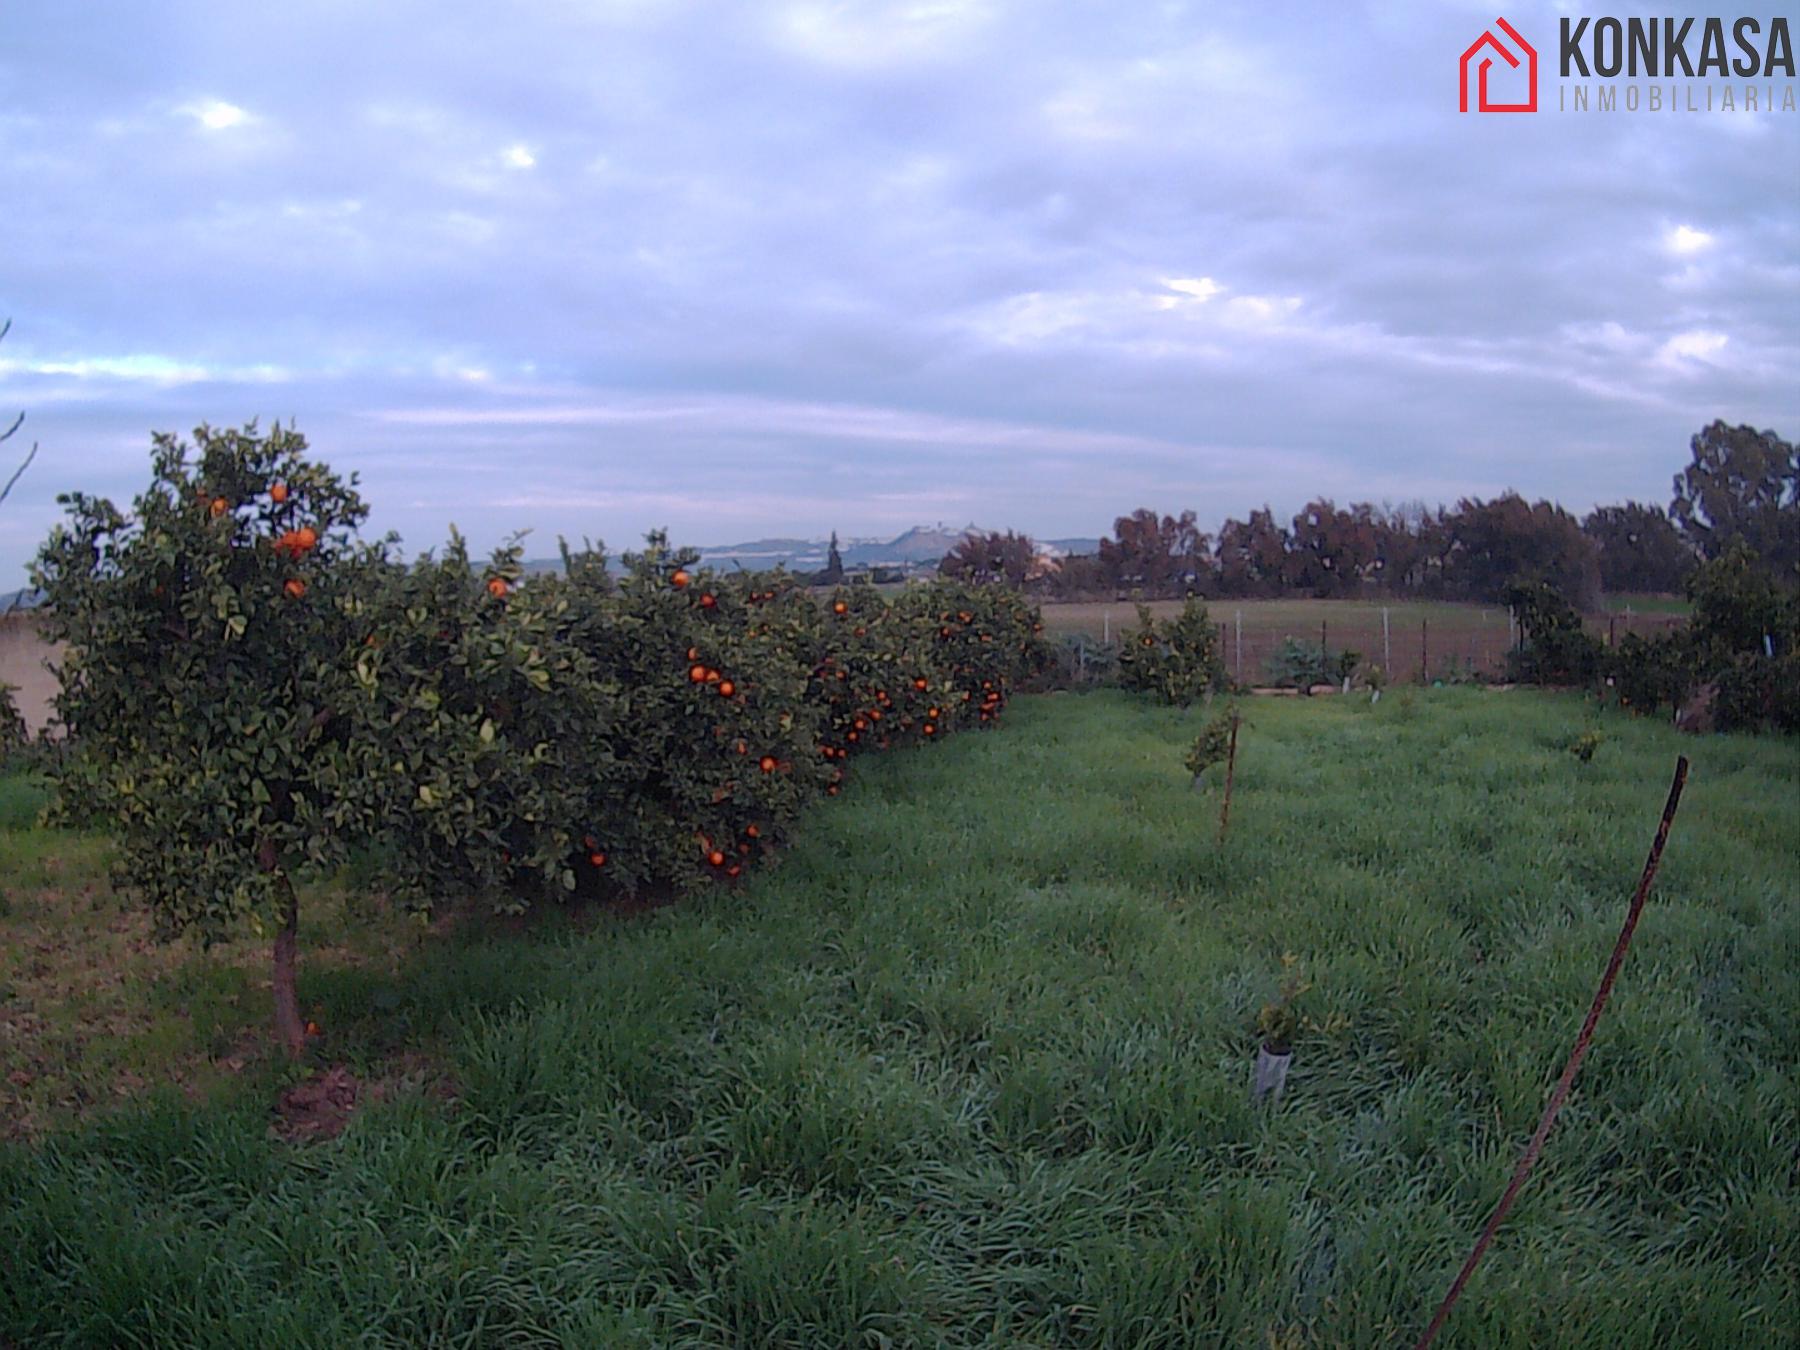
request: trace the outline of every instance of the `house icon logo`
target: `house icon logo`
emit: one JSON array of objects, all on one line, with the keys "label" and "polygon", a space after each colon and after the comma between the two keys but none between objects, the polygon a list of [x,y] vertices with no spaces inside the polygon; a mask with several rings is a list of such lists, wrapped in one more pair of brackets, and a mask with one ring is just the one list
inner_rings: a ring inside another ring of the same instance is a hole
[{"label": "house icon logo", "polygon": [[[1497,18],[1495,23],[1500,32],[1488,29],[1462,53],[1459,64],[1460,112],[1469,112],[1471,103],[1471,67],[1474,62],[1477,101],[1476,110],[1483,113],[1507,113],[1536,112],[1538,105],[1538,53],[1505,18]],[[1489,73],[1497,56],[1515,71],[1523,62],[1526,71],[1527,97],[1524,102],[1503,103],[1491,101],[1489,95]]]}]

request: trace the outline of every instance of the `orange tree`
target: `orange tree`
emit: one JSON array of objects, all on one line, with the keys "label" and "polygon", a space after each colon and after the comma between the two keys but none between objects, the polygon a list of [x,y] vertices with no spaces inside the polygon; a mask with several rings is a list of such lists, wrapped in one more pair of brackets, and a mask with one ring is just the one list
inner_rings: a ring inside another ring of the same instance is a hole
[{"label": "orange tree", "polygon": [[947,669],[942,663],[923,615],[914,607],[891,603],[871,586],[836,588],[822,604],[806,601],[817,621],[815,642],[811,653],[809,697],[821,707],[826,720],[823,750],[843,760],[857,753],[936,738],[950,731],[953,713]]},{"label": "orange tree", "polygon": [[1125,635],[1119,653],[1120,679],[1125,687],[1154,694],[1165,702],[1184,707],[1224,685],[1225,675],[1219,634],[1204,603],[1190,596],[1177,617],[1158,624],[1146,605],[1138,605],[1138,627]]},{"label": "orange tree", "polygon": [[192,446],[166,433],[155,436],[152,482],[127,515],[105,499],[75,493],[58,498],[68,516],[41,548],[32,577],[45,594],[47,636],[68,643],[56,706],[70,745],[55,767],[58,812],[66,818],[108,819],[116,832],[118,880],[145,897],[165,934],[193,928],[208,942],[245,916],[272,934],[275,1017],[279,1039],[292,1054],[304,1044],[293,979],[298,918],[293,873],[335,861],[355,823],[345,798],[350,680],[343,653],[367,551],[352,538],[366,511],[353,487],[306,458],[304,438],[278,426],[264,435],[253,424],[241,430],[197,429]]},{"label": "orange tree", "polygon": [[525,589],[543,592],[542,606],[559,615],[565,639],[583,654],[616,705],[608,729],[594,747],[617,767],[616,790],[596,804],[585,825],[609,859],[591,883],[624,893],[685,891],[710,882],[733,882],[781,841],[807,801],[831,781],[832,770],[818,754],[820,714],[806,699],[806,672],[791,659],[792,635],[763,631],[766,600],[752,600],[750,588],[697,567],[693,552],[673,550],[658,532],[641,552],[627,555],[617,583],[591,557],[575,556],[564,577],[533,578]]},{"label": "orange tree", "polygon": [[462,538],[454,535],[440,557],[424,556],[407,569],[392,568],[356,616],[360,639],[354,655],[354,794],[399,898],[421,910],[463,896],[489,898],[498,908],[521,910],[534,900],[567,896],[585,872],[608,866],[606,831],[594,823],[624,784],[606,741],[620,716],[616,692],[596,679],[592,661],[566,638],[566,598],[545,586],[522,586],[518,543],[500,549],[486,567],[472,564]]},{"label": "orange tree", "polygon": [[945,673],[938,701],[951,728],[958,723],[988,725],[997,722],[1011,693],[1043,673],[1048,664],[1049,652],[1036,609],[1005,587],[944,582],[903,592],[895,606],[921,624],[931,640],[934,661]]}]

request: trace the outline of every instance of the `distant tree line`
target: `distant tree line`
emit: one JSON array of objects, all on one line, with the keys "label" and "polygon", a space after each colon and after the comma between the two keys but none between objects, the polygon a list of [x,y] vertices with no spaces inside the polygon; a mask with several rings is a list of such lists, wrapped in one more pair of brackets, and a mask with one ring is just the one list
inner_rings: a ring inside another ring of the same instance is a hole
[{"label": "distant tree line", "polygon": [[1117,519],[1095,554],[1064,557],[1055,568],[1039,567],[1029,538],[1011,533],[971,534],[944,558],[941,572],[965,580],[1000,581],[1062,599],[1105,595],[1340,598],[1378,596],[1498,602],[1514,582],[1544,582],[1581,608],[1594,608],[1603,592],[1679,592],[1698,563],[1719,558],[1735,546],[1751,551],[1778,585],[1800,587],[1800,457],[1794,445],[1772,432],[1715,421],[1690,439],[1691,462],[1675,476],[1670,506],[1633,502],[1597,508],[1582,519],[1547,499],[1533,502],[1511,490],[1491,499],[1463,498],[1453,506],[1348,504],[1315,498],[1284,525],[1266,507],[1207,533],[1191,509],[1169,516],[1144,507]]}]

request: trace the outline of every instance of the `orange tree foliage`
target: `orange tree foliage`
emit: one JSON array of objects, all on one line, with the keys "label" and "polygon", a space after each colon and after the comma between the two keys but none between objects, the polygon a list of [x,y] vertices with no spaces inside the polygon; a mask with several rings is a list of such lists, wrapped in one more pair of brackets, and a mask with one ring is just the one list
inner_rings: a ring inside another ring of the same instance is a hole
[{"label": "orange tree foliage", "polygon": [[252,426],[242,431],[197,430],[193,447],[166,434],[155,439],[152,480],[127,515],[107,500],[74,493],[60,498],[68,517],[44,543],[33,580],[46,593],[46,636],[68,643],[56,706],[74,752],[58,758],[58,808],[66,817],[110,819],[117,839],[119,877],[145,897],[165,933],[195,927],[209,940],[246,915],[276,932],[277,1024],[294,1051],[301,1031],[292,1001],[293,872],[335,862],[358,827],[350,808],[345,634],[367,551],[352,538],[366,511],[354,488],[304,457],[304,439],[278,427],[263,436]]},{"label": "orange tree foliage", "polygon": [[169,931],[195,927],[210,938],[247,915],[276,927],[277,1029],[298,1050],[292,975],[295,871],[334,865],[353,844],[367,850],[400,900],[419,907],[476,896],[510,910],[570,894],[676,893],[735,881],[772,855],[814,796],[841,791],[849,756],[996,722],[1010,694],[1045,666],[1037,612],[1004,587],[944,584],[908,588],[891,601],[870,587],[841,588],[822,603],[782,574],[718,576],[656,534],[613,577],[596,551],[565,552],[562,572],[525,576],[516,542],[477,565],[460,539],[404,567],[354,537],[366,511],[353,489],[307,458],[297,433],[249,429],[156,439],[152,484],[127,515],[99,498],[66,497],[69,518],[44,545],[37,568],[54,635],[71,644],[58,705],[72,752],[57,759],[60,810],[112,822],[119,837],[121,881],[143,894]]},{"label": "orange tree foliage", "polygon": [[1219,633],[1202,601],[1189,596],[1177,617],[1157,622],[1146,605],[1138,605],[1138,626],[1123,637],[1119,657],[1120,678],[1125,687],[1154,694],[1165,702],[1184,707],[1224,686],[1225,676]]}]

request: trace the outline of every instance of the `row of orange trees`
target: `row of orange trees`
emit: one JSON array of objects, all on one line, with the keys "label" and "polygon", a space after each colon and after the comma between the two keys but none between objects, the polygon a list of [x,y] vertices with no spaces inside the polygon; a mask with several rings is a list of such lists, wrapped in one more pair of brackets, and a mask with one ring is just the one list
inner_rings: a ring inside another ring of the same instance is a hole
[{"label": "row of orange trees", "polygon": [[57,711],[69,741],[56,763],[58,813],[109,822],[117,835],[119,881],[144,897],[167,932],[194,928],[209,939],[246,918],[273,935],[277,1033],[292,1052],[304,1042],[294,987],[298,876],[367,851],[401,901],[421,909],[471,896],[514,909],[569,895],[661,896],[735,882],[777,850],[810,800],[839,792],[854,756],[993,724],[1045,657],[1037,613],[1003,588],[932,584],[885,597],[865,587],[839,591],[823,604],[781,574],[714,575],[656,534],[614,574],[597,551],[565,549],[562,571],[525,576],[516,544],[478,564],[460,540],[405,567],[391,560],[392,542],[359,539],[367,508],[353,487],[310,458],[298,432],[249,428],[156,439],[152,482],[127,515],[105,500],[72,494],[35,568],[52,635],[68,644]]}]

